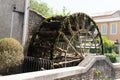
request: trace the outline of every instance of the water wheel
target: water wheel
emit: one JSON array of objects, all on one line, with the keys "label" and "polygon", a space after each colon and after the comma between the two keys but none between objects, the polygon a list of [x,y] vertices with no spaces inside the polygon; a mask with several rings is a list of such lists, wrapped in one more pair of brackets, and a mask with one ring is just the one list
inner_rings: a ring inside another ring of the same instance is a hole
[{"label": "water wheel", "polygon": [[[90,51],[87,50],[92,49],[94,49],[96,54],[101,53],[99,54],[103,54],[103,47],[102,42],[101,35],[97,26],[95,22],[87,15],[83,13],[77,13],[69,16],[63,17],[62,16],[52,17],[44,20],[40,25],[36,32],[32,37],[28,50],[28,56],[30,56],[39,58],[43,58],[51,60],[53,60],[54,64],[52,64],[56,67],[60,66],[61,64],[61,67],[66,66],[73,66],[78,64],[83,58],[84,60],[85,55]],[[73,63],[76,62],[75,64]],[[73,64],[68,64],[71,63]]]}]

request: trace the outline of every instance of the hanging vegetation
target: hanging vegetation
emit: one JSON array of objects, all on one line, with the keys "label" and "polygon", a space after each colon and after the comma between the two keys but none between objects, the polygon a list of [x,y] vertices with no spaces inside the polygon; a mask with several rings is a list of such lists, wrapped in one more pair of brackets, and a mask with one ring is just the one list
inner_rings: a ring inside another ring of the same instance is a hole
[{"label": "hanging vegetation", "polygon": [[39,58],[43,58],[51,60],[53,60],[54,64],[52,65],[58,65],[62,64],[62,68],[63,66],[67,66],[66,64],[77,60],[78,62],[84,59],[87,47],[88,48],[94,48],[96,49],[96,53],[98,53],[97,50],[98,48],[101,49],[102,52],[101,52],[103,55],[103,47],[102,42],[101,35],[97,26],[93,20],[90,17],[83,13],[76,13],[69,16],[58,16],[49,18],[44,20],[40,25],[36,32],[32,37],[29,47],[28,52],[28,56],[31,56]]}]

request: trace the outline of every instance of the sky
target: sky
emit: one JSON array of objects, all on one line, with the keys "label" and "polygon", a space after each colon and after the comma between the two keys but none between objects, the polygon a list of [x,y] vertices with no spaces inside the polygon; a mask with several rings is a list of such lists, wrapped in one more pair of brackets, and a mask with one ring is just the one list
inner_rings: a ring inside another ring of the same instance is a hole
[{"label": "sky", "polygon": [[90,15],[96,13],[100,13],[110,11],[116,10],[120,10],[120,0],[40,0],[47,3],[49,7],[53,8],[53,10],[55,10],[62,11],[63,7],[64,5],[69,13],[69,11],[72,13],[79,12],[83,12]]}]

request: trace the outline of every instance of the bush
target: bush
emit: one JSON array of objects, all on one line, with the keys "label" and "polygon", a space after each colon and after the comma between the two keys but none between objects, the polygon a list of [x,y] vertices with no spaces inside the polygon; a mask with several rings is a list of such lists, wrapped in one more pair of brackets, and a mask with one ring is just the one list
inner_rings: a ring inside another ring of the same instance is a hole
[{"label": "bush", "polygon": [[23,59],[24,59],[23,53],[23,49],[20,43],[16,40],[12,38],[3,38],[5,39],[1,39],[0,42],[0,70],[6,70],[7,68],[7,70],[11,67],[17,66],[21,64]]},{"label": "bush", "polygon": [[[114,42],[108,39],[107,37],[103,36],[102,35],[103,46],[104,54],[107,53],[112,53],[114,49]],[[90,53],[101,53],[101,49],[100,48],[97,50],[93,48],[90,48]],[[98,40],[98,42],[99,42],[99,41]]]},{"label": "bush", "polygon": [[104,36],[102,37],[103,43],[104,53],[112,53],[112,52],[114,48],[114,42],[108,39],[108,38]]},{"label": "bush", "polygon": [[105,56],[109,58],[112,63],[113,63],[117,62],[117,58],[116,60],[117,55],[114,51],[113,53],[108,53],[104,54],[107,55]]}]

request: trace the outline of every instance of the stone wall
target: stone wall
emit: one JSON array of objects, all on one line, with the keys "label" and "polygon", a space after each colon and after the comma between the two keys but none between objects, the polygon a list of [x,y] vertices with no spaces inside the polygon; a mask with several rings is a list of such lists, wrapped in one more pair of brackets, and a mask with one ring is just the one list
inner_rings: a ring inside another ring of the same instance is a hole
[{"label": "stone wall", "polygon": [[109,61],[110,60],[105,57],[101,56],[95,56],[97,57],[88,56],[90,57],[86,57],[86,59],[82,61],[79,65],[81,67],[85,67],[85,68],[84,72],[82,72],[79,74],[75,75],[62,78],[58,79],[55,80],[98,80],[96,79],[101,80],[105,80],[103,79],[107,80],[105,79],[110,80],[114,80],[115,78],[115,72],[113,68],[112,63]]},{"label": "stone wall", "polygon": [[[0,38],[11,37],[17,39],[21,44],[25,43],[23,41],[24,36],[26,39],[25,38],[25,42],[27,38],[28,42],[27,40],[26,44],[27,45],[30,39],[32,34],[37,27],[38,27],[42,20],[46,19],[45,18],[36,12],[32,10],[30,10],[28,14],[30,16],[26,18],[30,19],[28,20],[28,24],[26,26],[25,23],[25,12],[28,12],[26,11],[25,10],[25,6],[26,2],[25,1],[27,0],[21,0],[23,1],[19,0],[0,0]],[[24,33],[25,28],[23,27],[27,27],[27,29]],[[26,38],[24,35],[24,34],[28,36]]]},{"label": "stone wall", "polygon": [[24,47],[24,54],[27,55],[27,52],[30,41],[32,37],[32,36],[36,30],[39,26],[41,22],[45,19],[42,15],[33,10],[29,10],[29,14],[28,23],[28,33],[26,45]]},{"label": "stone wall", "polygon": [[120,63],[114,63],[113,65],[115,73],[115,77],[116,79],[120,79]]},{"label": "stone wall", "polygon": [[[23,27],[24,15],[25,4],[25,0],[0,0],[0,38],[8,37],[12,37],[16,39],[21,42],[22,42]],[[12,29],[12,33],[11,31]]]},{"label": "stone wall", "polygon": [[28,29],[29,35],[29,39],[30,39],[35,30],[39,27],[40,24],[45,18],[41,15],[33,10],[30,10],[29,12],[29,16],[28,27],[29,25]]},{"label": "stone wall", "polygon": [[26,73],[22,74],[12,75],[8,76],[0,77],[0,80],[8,80],[6,79],[11,80],[9,79],[14,80],[19,78],[21,80],[112,80],[119,79],[120,77],[120,63],[118,63],[112,64],[109,59],[104,56],[89,56],[85,58],[78,66],[70,67],[56,69],[41,71]]}]

